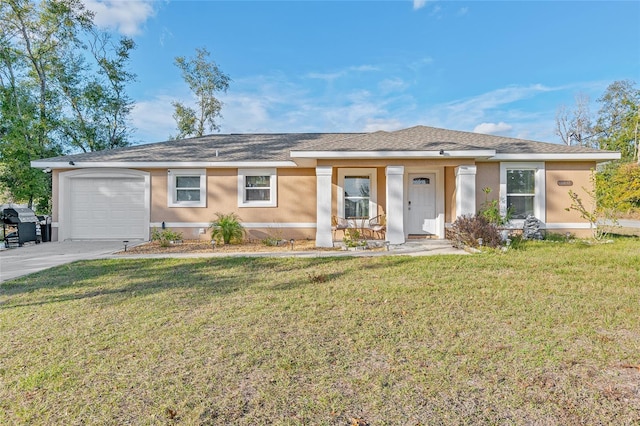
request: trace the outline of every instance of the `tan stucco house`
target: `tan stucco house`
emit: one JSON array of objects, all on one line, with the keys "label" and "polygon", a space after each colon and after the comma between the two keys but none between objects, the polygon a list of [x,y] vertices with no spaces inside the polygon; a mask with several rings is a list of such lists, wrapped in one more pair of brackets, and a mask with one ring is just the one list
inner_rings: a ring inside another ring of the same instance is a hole
[{"label": "tan stucco house", "polygon": [[488,199],[497,198],[503,211],[512,205],[515,227],[530,213],[541,220],[549,231],[585,234],[590,225],[574,211],[565,210],[570,206],[569,189],[579,193],[588,201],[583,189],[591,186],[591,174],[598,163],[620,158],[620,153],[586,148],[420,126],[391,132],[303,134],[223,134],[45,159],[32,162],[32,166],[52,171],[53,191],[53,240],[82,239],[148,240],[152,229],[164,226],[183,232],[185,238],[208,238],[205,231],[217,212],[239,214],[248,233],[256,238],[269,234],[289,238],[311,238],[321,247],[332,246],[333,240],[332,219],[338,217],[354,220],[386,215],[386,240],[393,244],[401,244],[412,234],[431,234],[444,239],[445,228],[461,215],[475,214],[488,197],[482,188],[492,188]]}]

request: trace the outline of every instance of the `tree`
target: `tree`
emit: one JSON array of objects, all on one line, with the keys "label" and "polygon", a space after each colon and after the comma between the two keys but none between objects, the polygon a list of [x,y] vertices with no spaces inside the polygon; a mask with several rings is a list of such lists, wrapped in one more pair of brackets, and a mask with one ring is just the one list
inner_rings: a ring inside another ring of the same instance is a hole
[{"label": "tree", "polygon": [[556,115],[556,133],[562,140],[564,144],[568,145],[591,146],[590,140],[591,130],[591,118],[589,110],[589,97],[585,94],[579,93],[575,98],[576,105],[573,111],[569,111],[565,105],[560,106]]},{"label": "tree", "polygon": [[594,134],[601,149],[620,150],[623,162],[638,161],[640,113],[640,91],[635,87],[635,83],[629,80],[614,81],[608,86],[603,96],[597,100],[602,104],[594,130]]},{"label": "tree", "polygon": [[174,109],[173,117],[176,121],[178,132],[174,139],[196,136],[203,136],[206,128],[211,131],[220,130],[216,122],[216,118],[221,116],[222,103],[215,97],[218,92],[226,92],[231,78],[222,72],[214,61],[209,61],[210,53],[204,48],[197,48],[195,58],[175,57],[175,65],[181,70],[183,78],[196,98],[197,110],[177,101],[172,102]]},{"label": "tree", "polygon": [[126,70],[130,51],[136,46],[132,39],[123,37],[114,45],[109,34],[93,32],[89,48],[97,66],[97,72],[90,76],[83,75],[82,71],[87,68],[84,58],[79,55],[67,54],[67,72],[60,72],[60,87],[71,112],[65,119],[62,126],[62,132],[72,146],[85,152],[116,148],[129,145],[130,129],[126,120],[133,103],[125,91],[126,84],[134,80],[136,76]]},{"label": "tree", "polygon": [[[0,123],[0,189],[8,193],[12,202],[27,202],[31,207],[35,204],[41,208],[48,205],[50,196],[50,177],[30,167],[30,161],[58,155],[70,150],[94,150],[127,145],[128,132],[126,118],[131,108],[131,102],[124,92],[124,86],[134,77],[125,70],[129,53],[134,46],[130,40],[122,39],[119,44],[108,44],[108,38],[95,30],[92,12],[86,10],[81,0],[44,0],[36,2],[25,0],[1,0],[0,5]],[[85,41],[93,37],[94,42],[88,47]]]}]

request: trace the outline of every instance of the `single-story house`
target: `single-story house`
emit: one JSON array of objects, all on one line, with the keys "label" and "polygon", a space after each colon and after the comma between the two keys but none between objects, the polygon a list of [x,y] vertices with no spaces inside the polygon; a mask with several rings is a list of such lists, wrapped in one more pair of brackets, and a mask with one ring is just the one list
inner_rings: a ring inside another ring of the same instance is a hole
[{"label": "single-story house", "polygon": [[183,233],[185,238],[207,238],[206,229],[217,212],[238,214],[253,238],[276,234],[282,238],[311,238],[320,247],[332,246],[335,233],[331,223],[338,217],[354,221],[382,215],[386,217],[386,240],[393,244],[402,244],[412,234],[445,237],[445,228],[459,216],[475,214],[486,200],[498,199],[502,211],[512,206],[515,227],[530,213],[543,222],[548,231],[588,234],[589,224],[576,211],[566,211],[571,204],[569,191],[573,190],[589,201],[584,189],[592,187],[591,175],[598,163],[621,158],[616,152],[421,126],[399,130],[362,133],[220,134],[32,161],[32,166],[52,171],[53,193],[53,240],[100,239],[149,240],[152,229],[164,226]]}]

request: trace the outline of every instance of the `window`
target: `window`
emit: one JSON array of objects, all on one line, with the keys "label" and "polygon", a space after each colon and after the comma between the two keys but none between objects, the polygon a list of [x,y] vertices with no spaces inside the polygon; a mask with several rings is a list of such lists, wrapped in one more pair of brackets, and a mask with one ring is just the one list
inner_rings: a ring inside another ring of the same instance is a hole
[{"label": "window", "polygon": [[506,213],[507,208],[511,208],[512,212],[512,219],[517,221],[525,219],[529,214],[544,222],[546,220],[545,207],[545,164],[541,162],[531,163],[501,163],[500,170],[500,201],[502,214]]},{"label": "window", "polygon": [[529,215],[535,215],[534,210],[535,188],[535,170],[510,169],[506,171],[507,175],[507,208],[512,209],[513,219],[524,219]]},{"label": "window", "polygon": [[277,174],[275,169],[238,169],[238,203],[239,207],[273,207],[277,206],[277,198],[276,194],[277,188]]},{"label": "window", "polygon": [[173,169],[168,171],[168,207],[206,207],[206,169]]},{"label": "window", "polygon": [[338,200],[338,215],[348,219],[364,218],[368,219],[377,215],[376,192],[376,169],[372,168],[356,168],[350,169],[342,168],[338,170],[338,184],[340,188]]},{"label": "window", "polygon": [[345,176],[344,181],[344,207],[345,211],[344,216],[346,218],[369,218],[370,188],[371,188],[369,176]]}]

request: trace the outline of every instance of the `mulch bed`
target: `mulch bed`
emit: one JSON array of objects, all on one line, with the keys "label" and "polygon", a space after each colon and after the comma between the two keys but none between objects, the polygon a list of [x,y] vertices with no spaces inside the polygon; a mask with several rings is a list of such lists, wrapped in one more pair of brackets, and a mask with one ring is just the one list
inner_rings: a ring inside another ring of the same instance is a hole
[{"label": "mulch bed", "polygon": [[[156,254],[181,253],[213,253],[211,252],[226,253],[263,252],[292,252],[291,246],[288,241],[277,246],[268,246],[260,241],[250,241],[239,244],[217,245],[213,248],[210,241],[206,240],[185,240],[181,242],[172,244],[165,247],[161,246],[159,242],[153,241],[128,248],[127,251],[121,251],[116,254],[123,255]],[[327,251],[340,250],[340,247],[332,248],[319,248],[315,247],[315,241],[311,240],[295,240],[293,246],[293,251],[310,251],[315,250]]]}]

